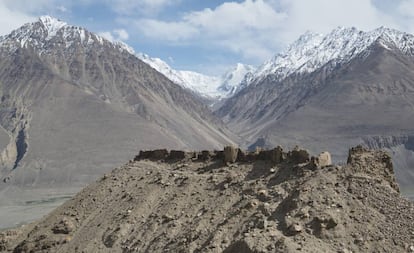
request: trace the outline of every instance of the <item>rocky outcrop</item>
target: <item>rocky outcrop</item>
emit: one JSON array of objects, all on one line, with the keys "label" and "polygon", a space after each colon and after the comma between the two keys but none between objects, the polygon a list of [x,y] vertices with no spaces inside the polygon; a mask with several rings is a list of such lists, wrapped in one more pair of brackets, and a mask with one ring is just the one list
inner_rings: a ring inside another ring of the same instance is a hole
[{"label": "rocky outcrop", "polygon": [[0,158],[0,162],[2,167],[6,167],[11,168],[15,165],[17,156],[17,150],[16,143],[13,137],[11,137],[11,139],[9,143],[6,147],[1,153]]},{"label": "rocky outcrop", "polygon": [[69,219],[65,218],[62,219],[62,220],[55,225],[52,229],[52,230],[54,234],[68,234],[74,231],[75,229],[75,227],[74,222]]},{"label": "rocky outcrop", "polygon": [[308,153],[298,148],[285,153],[279,148],[254,152],[237,151],[237,160],[233,163],[224,163],[225,151],[186,152],[162,150],[142,151],[136,159],[106,175],[100,180],[86,188],[72,199],[36,224],[22,229],[17,237],[10,237],[0,233],[0,248],[7,252],[224,252],[232,253],[296,252],[409,252],[413,246],[414,222],[414,204],[400,197],[392,177],[392,162],[384,151],[372,151],[359,146],[350,150],[348,164],[344,166],[329,165],[327,152],[315,158],[323,160],[327,166],[314,167]]},{"label": "rocky outcrop", "polygon": [[332,165],[332,160],[331,156],[329,152],[326,151],[321,153],[316,157],[311,157],[311,164],[316,168],[320,168]]},{"label": "rocky outcrop", "polygon": [[329,152],[325,151],[326,152],[323,152],[318,156],[319,166],[323,167],[332,165],[332,161],[331,156]]},{"label": "rocky outcrop", "polygon": [[393,166],[390,155],[383,151],[369,152],[369,149],[365,148],[362,146],[358,146],[350,149],[347,162],[351,167],[351,171],[356,174],[361,174],[370,176],[379,180],[387,182],[392,188],[399,192],[399,187],[396,181]]},{"label": "rocky outcrop", "polygon": [[14,98],[9,95],[3,95],[0,100],[0,126],[9,136],[10,140],[7,146],[1,151],[0,158],[0,163],[2,167],[11,170],[15,169],[26,155],[28,148],[27,135],[27,131],[30,125],[32,114],[21,97]]}]

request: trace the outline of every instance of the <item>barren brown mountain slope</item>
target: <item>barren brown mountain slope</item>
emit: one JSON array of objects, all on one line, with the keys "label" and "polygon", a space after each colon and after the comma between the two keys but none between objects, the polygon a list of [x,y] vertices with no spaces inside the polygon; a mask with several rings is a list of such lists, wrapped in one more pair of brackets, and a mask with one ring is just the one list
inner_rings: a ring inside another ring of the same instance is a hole
[{"label": "barren brown mountain slope", "polygon": [[[97,163],[115,164],[130,157],[135,149],[162,147],[192,149],[198,149],[203,147],[218,148],[231,141],[226,135],[227,131],[216,117],[188,91],[173,83],[129,52],[125,45],[110,42],[82,28],[74,27],[48,17],[41,17],[37,22],[26,24],[0,40],[0,127],[10,136],[9,141],[14,150],[0,165],[0,177],[18,185],[38,185],[55,181],[58,185],[88,182],[87,177],[96,175]],[[51,22],[57,22],[62,26],[55,31],[47,25]],[[62,176],[62,170],[70,173]]]},{"label": "barren brown mountain slope", "polygon": [[[401,197],[394,176],[390,156],[382,151],[372,151],[359,147],[350,150],[346,166],[327,165],[330,161],[321,156],[318,160],[310,159],[308,153],[298,149],[285,153],[278,149],[247,154],[240,152],[226,157],[228,163],[223,162],[225,154],[221,152],[186,153],[161,151],[142,153],[136,159],[108,174],[82,191],[72,199],[38,222],[22,229],[3,233],[1,249],[6,252],[226,252],[414,252],[414,204]],[[230,162],[237,157],[236,163]]]},{"label": "barren brown mountain slope", "polygon": [[[338,29],[346,34],[333,33],[325,37],[321,44],[326,43],[336,49],[330,52],[340,52],[346,48],[353,49],[344,58],[338,57],[315,67],[313,59],[302,66],[311,66],[312,71],[296,72],[281,78],[278,71],[271,72],[253,82],[233,97],[227,100],[217,112],[227,123],[229,127],[242,136],[246,146],[272,147],[279,144],[291,147],[298,144],[306,146],[313,152],[317,153],[328,149],[336,161],[346,161],[346,151],[349,147],[363,144],[371,148],[386,148],[395,159],[396,177],[403,191],[414,191],[412,184],[414,179],[413,162],[414,155],[412,141],[414,117],[414,64],[412,35],[400,33],[396,31],[385,29],[376,31],[382,35],[371,42],[359,53],[352,43],[343,43],[359,36],[365,37],[354,29]],[[331,50],[323,47],[307,52],[310,54],[323,55]],[[393,34],[401,34],[401,41],[391,39]],[[305,48],[299,47],[294,53],[300,53],[311,45],[306,44]],[[346,30],[351,31],[355,36],[348,35]],[[284,67],[279,67],[279,71],[285,71]],[[298,62],[294,56],[292,62]]]},{"label": "barren brown mountain slope", "polygon": [[28,202],[46,202],[57,197],[76,193],[87,184],[94,181],[104,173],[132,158],[137,149],[151,149],[164,147],[182,149],[220,148],[233,142],[233,136],[226,128],[193,93],[172,82],[136,57],[126,45],[111,42],[82,28],[73,26],[49,17],[41,17],[38,21],[27,24],[0,39],[0,228],[9,227],[32,219],[35,212],[26,212]]}]

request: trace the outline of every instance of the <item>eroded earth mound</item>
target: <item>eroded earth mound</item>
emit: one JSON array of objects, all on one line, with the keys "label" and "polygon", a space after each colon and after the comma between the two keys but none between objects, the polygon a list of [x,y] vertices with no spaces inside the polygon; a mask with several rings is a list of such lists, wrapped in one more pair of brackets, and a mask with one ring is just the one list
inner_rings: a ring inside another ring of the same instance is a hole
[{"label": "eroded earth mound", "polygon": [[317,157],[311,157],[305,150],[295,149],[286,153],[279,147],[271,150],[248,153],[229,147],[222,151],[185,152],[161,150],[141,152],[134,160],[106,175],[85,189],[37,223],[3,233],[0,238],[0,249],[6,252],[222,252],[230,253],[247,252],[414,252],[414,204],[401,197],[395,179],[390,155],[382,151],[372,151],[358,146],[350,150],[347,165],[331,165],[329,153],[325,152]]}]

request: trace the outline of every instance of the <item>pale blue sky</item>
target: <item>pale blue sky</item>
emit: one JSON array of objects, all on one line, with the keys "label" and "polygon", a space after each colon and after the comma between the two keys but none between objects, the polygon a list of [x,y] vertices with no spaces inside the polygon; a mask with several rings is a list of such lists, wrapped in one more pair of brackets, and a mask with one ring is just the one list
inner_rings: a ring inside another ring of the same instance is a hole
[{"label": "pale blue sky", "polygon": [[34,20],[41,15],[50,15],[72,24],[84,27],[114,40],[121,40],[133,47],[138,52],[142,52],[154,57],[159,57],[176,69],[197,71],[207,74],[220,74],[237,62],[258,65],[283,49],[305,31],[310,30],[315,32],[326,33],[338,26],[354,26],[363,30],[369,30],[381,26],[385,26],[409,32],[414,32],[414,0],[250,0],[228,1],[206,0],[36,0],[0,0],[0,34],[5,34],[25,23]]}]

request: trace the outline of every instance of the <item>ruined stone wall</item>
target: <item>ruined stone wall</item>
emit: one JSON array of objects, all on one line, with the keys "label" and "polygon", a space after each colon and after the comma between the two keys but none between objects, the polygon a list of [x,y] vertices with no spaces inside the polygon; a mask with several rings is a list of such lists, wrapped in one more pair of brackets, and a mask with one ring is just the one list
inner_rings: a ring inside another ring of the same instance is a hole
[{"label": "ruined stone wall", "polygon": [[[220,161],[224,164],[239,163],[251,163],[257,161],[268,161],[276,165],[281,163],[298,164],[307,164],[306,168],[311,169],[317,169],[332,166],[331,156],[329,152],[323,152],[317,156],[311,156],[307,150],[296,147],[292,150],[285,152],[281,146],[268,150],[245,151],[233,146],[226,146],[223,150],[209,151],[208,150],[187,152],[185,151],[163,149],[146,151],[142,151],[135,157],[134,161],[145,160],[168,162],[174,162],[183,160],[204,162],[207,161]],[[400,191],[396,181],[391,158],[385,151],[379,150],[372,150],[359,146],[349,149],[347,165],[348,169],[350,175],[355,176],[362,174],[381,180],[389,184],[394,190]]]},{"label": "ruined stone wall", "polygon": [[[225,163],[242,163],[258,161],[259,160],[270,161],[276,164],[283,162],[296,163],[294,164],[314,162],[316,167],[317,163],[320,159],[317,157],[311,157],[307,150],[296,147],[293,150],[285,152],[282,147],[279,146],[273,149],[267,150],[245,151],[233,146],[228,146],[221,150],[210,151],[206,150],[197,152],[193,151],[189,152],[185,151],[161,149],[156,150],[142,151],[135,157],[135,161],[148,159],[154,161],[173,161],[184,160],[207,161],[221,160]],[[324,157],[324,166],[330,165],[330,156],[328,152],[324,152],[324,156],[329,156],[329,159]]]}]

